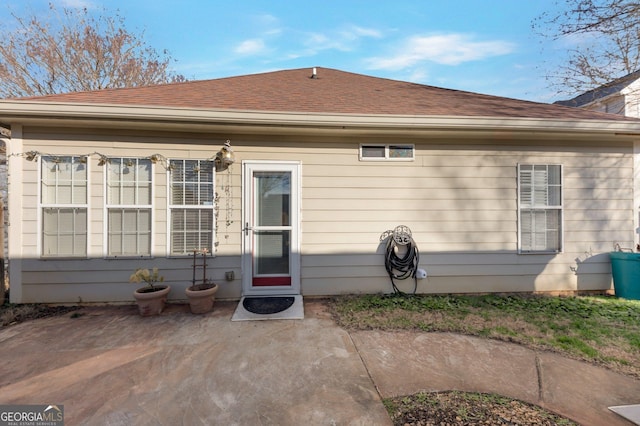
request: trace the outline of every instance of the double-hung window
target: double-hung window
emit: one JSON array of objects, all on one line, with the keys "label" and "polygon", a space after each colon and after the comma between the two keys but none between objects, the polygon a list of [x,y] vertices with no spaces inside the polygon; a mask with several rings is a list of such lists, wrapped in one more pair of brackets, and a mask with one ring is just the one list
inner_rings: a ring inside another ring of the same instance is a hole
[{"label": "double-hung window", "polygon": [[106,191],[107,205],[107,256],[151,256],[152,219],[152,165],[151,160],[138,158],[110,158],[108,162]]},{"label": "double-hung window", "polygon": [[41,253],[43,257],[74,257],[87,256],[87,219],[88,206],[87,183],[87,170],[86,157],[68,156],[42,156],[41,161],[40,203],[42,216],[42,228]]},{"label": "double-hung window", "polygon": [[519,220],[520,252],[558,252],[562,250],[562,169],[560,165],[530,165],[520,164],[518,168]]},{"label": "double-hung window", "polygon": [[211,253],[213,252],[214,236],[214,219],[215,215],[214,206],[214,162],[206,160],[171,160],[169,170],[170,192],[169,202],[170,218],[170,255],[183,255],[191,253],[196,249],[206,249]]}]

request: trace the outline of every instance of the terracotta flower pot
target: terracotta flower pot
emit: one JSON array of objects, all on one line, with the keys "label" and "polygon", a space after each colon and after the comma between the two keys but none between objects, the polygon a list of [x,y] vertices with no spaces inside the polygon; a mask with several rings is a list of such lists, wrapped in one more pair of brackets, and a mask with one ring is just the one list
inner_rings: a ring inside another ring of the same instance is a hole
[{"label": "terracotta flower pot", "polygon": [[138,305],[140,316],[148,316],[159,315],[164,309],[168,294],[170,291],[170,286],[166,285],[159,286],[155,285],[153,289],[149,287],[139,288],[134,293],[134,297]]},{"label": "terracotta flower pot", "polygon": [[218,285],[214,283],[210,283],[208,284],[201,284],[190,286],[185,290],[187,297],[189,300],[191,312],[195,314],[200,314],[210,312],[213,308],[214,301],[215,297],[214,296],[218,289]]}]

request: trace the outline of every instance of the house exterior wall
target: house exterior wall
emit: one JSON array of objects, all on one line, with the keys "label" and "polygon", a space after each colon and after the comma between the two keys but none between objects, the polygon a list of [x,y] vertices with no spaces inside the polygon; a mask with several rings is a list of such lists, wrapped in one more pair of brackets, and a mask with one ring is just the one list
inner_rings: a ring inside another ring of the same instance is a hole
[{"label": "house exterior wall", "polygon": [[621,91],[621,93],[625,99],[625,110],[624,115],[629,117],[640,118],[640,80],[635,80]]},{"label": "house exterior wall", "polygon": [[[221,285],[219,298],[238,298],[241,294],[241,160],[296,160],[302,163],[301,246],[301,286],[303,295],[325,295],[392,291],[385,269],[380,234],[401,224],[410,227],[421,254],[420,267],[427,270],[428,279],[418,281],[418,293],[506,292],[605,290],[611,288],[609,253],[617,243],[626,248],[634,245],[633,145],[629,144],[585,143],[556,140],[499,140],[403,139],[402,143],[415,144],[415,161],[359,161],[360,143],[399,143],[395,138],[312,138],[166,133],[145,133],[130,131],[101,131],[25,128],[21,136],[22,152],[33,150],[52,155],[78,155],[96,152],[109,156],[146,157],[158,153],[168,158],[206,159],[214,155],[226,139],[231,139],[237,162],[228,171],[216,174],[218,205],[216,258],[209,262],[210,276]],[[104,170],[93,156],[88,164],[90,186],[88,259],[41,259],[39,253],[38,164],[17,157],[21,181],[19,226],[23,232],[20,240],[10,240],[10,254],[19,255],[20,290],[12,294],[13,302],[130,302],[135,285],[128,282],[129,275],[138,267],[159,267],[172,289],[170,299],[184,299],[184,290],[191,281],[191,259],[167,257],[167,172],[160,164],[154,165],[154,234],[152,259],[110,259],[104,257]],[[563,165],[564,215],[564,251],[557,254],[518,254],[517,163]],[[234,271],[236,279],[231,282],[224,281],[225,271]],[[413,282],[399,282],[400,289],[411,290]]]},{"label": "house exterior wall", "polygon": [[[621,115],[638,117],[637,112],[637,101],[633,104],[631,104],[631,98],[624,95],[617,94],[594,102],[583,107],[589,110],[614,114]],[[633,116],[632,111],[633,112],[637,113]]]},{"label": "house exterior wall", "polygon": [[595,100],[582,106],[582,108],[589,110],[627,116],[627,117],[640,118],[640,80],[636,80],[618,92]]}]

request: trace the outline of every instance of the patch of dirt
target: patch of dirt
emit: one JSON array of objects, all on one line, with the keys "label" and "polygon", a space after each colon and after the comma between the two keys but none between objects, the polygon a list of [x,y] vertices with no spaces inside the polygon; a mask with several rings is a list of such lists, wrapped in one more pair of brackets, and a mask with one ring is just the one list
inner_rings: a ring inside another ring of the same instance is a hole
[{"label": "patch of dirt", "polygon": [[10,304],[5,304],[0,307],[0,325],[1,327],[12,325],[29,320],[53,316],[62,315],[80,309],[78,306],[51,306],[35,304],[14,305]]},{"label": "patch of dirt", "polygon": [[394,425],[399,426],[433,426],[437,425],[458,426],[489,425],[541,425],[545,426],[560,425],[577,425],[577,423],[536,406],[519,401],[494,395],[451,391],[447,392],[419,393],[411,396],[394,398],[385,401]]}]

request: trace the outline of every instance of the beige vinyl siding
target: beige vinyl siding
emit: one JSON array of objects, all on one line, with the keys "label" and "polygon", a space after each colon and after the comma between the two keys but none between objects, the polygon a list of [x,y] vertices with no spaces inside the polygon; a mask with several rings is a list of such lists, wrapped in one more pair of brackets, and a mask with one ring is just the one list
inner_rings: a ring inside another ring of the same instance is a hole
[{"label": "beige vinyl siding", "polygon": [[[105,245],[105,167],[97,165],[98,158],[95,154],[89,161],[89,238],[88,259],[41,259],[38,249],[39,228],[37,204],[38,171],[36,162],[29,162],[22,158],[15,158],[22,164],[24,186],[23,197],[25,213],[22,219],[24,228],[23,249],[23,302],[43,301],[75,303],[81,300],[87,302],[131,302],[136,285],[128,282],[129,275],[138,267],[159,267],[167,283],[172,286],[171,299],[185,299],[184,290],[192,281],[192,260],[188,257],[167,257],[167,171],[160,163],[153,165],[154,182],[152,258],[106,258]],[[24,135],[24,151],[36,150],[44,154],[75,155],[98,152],[107,156],[142,158],[159,153],[168,158],[207,159],[214,155],[226,139],[211,140],[191,135],[168,136],[162,132],[151,136],[143,134],[116,134],[105,131],[92,135],[84,131],[61,132],[57,129],[26,128]],[[224,286],[218,294],[221,297],[237,297],[240,286],[239,252],[240,242],[236,229],[225,239],[226,223],[218,223],[222,234],[216,236],[220,241],[216,258],[209,261],[208,276],[218,282],[224,282],[224,271],[234,271],[237,280]],[[231,180],[239,187],[232,190],[234,207],[229,219],[235,224],[240,223],[240,192],[239,175]],[[215,189],[221,196],[224,205],[224,191],[219,186]],[[223,209],[219,214],[224,220],[226,213]],[[226,182],[223,178],[218,183]]]},{"label": "beige vinyl siding", "polygon": [[[238,298],[241,293],[241,160],[296,160],[302,163],[301,246],[301,286],[303,295],[323,295],[347,293],[390,292],[391,288],[384,266],[380,234],[400,224],[410,226],[421,254],[420,266],[428,271],[428,279],[419,281],[418,291],[427,293],[602,290],[611,287],[608,253],[616,243],[626,248],[634,245],[633,170],[632,147],[593,143],[523,140],[510,142],[409,139],[401,142],[415,144],[415,160],[410,162],[359,162],[360,143],[398,143],[384,138],[327,139],[261,138],[257,136],[99,131],[24,128],[24,152],[34,149],[47,154],[75,155],[99,152],[108,156],[145,157],[158,153],[170,159],[206,159],[214,156],[226,139],[230,139],[237,159],[229,171],[216,174],[217,209],[216,258],[209,262],[210,276],[221,285],[220,298]],[[104,170],[93,157],[89,165],[89,259],[41,260],[38,252],[37,165],[21,158],[24,184],[23,247],[23,302],[40,301],[60,302],[95,301],[131,302],[135,285],[127,282],[134,268],[159,266],[172,288],[170,299],[184,299],[184,290],[191,282],[191,259],[167,257],[167,171],[159,164],[154,165],[154,238],[151,259],[104,259]],[[564,251],[558,254],[518,254],[517,191],[517,163],[563,165]],[[224,271],[234,271],[236,279],[232,283],[224,281]],[[411,289],[411,282],[400,282],[400,288]]]},{"label": "beige vinyl siding", "polygon": [[[326,152],[328,163],[304,163],[303,172],[303,266],[303,287],[307,293],[344,292],[391,291],[382,262],[382,248],[378,241],[380,233],[401,223],[410,226],[421,253],[421,266],[428,270],[429,278],[419,282],[419,292],[549,291],[606,289],[611,285],[608,253],[616,242],[629,246],[633,240],[632,189],[632,157],[630,148],[565,147],[561,145],[536,147],[533,140],[522,146],[437,146],[416,142],[416,162],[401,164],[357,162],[347,154],[339,155],[338,151]],[[556,255],[517,255],[516,166],[519,162],[564,165],[564,252]],[[403,288],[411,289],[411,282]]]}]

